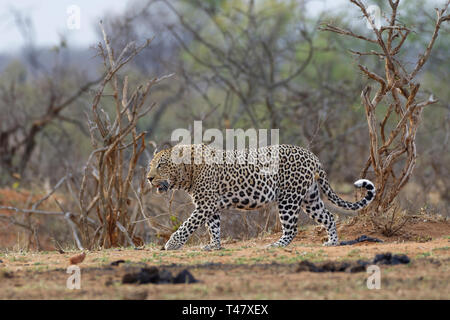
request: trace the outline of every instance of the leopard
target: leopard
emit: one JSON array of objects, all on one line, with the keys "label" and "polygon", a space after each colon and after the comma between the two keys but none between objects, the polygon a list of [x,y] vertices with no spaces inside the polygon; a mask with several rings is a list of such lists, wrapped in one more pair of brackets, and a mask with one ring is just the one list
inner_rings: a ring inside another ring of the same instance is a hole
[{"label": "leopard", "polygon": [[344,209],[356,211],[366,208],[376,196],[376,187],[369,179],[360,179],[353,183],[355,187],[365,191],[365,196],[357,202],[346,201],[337,195],[330,185],[325,171],[317,156],[308,149],[294,145],[283,144],[237,150],[221,150],[205,144],[179,144],[156,153],[150,163],[146,177],[150,185],[157,193],[162,194],[170,190],[182,190],[188,193],[195,207],[191,214],[170,237],[162,249],[169,250],[180,249],[199,226],[205,225],[210,239],[204,250],[221,250],[221,214],[226,209],[234,208],[240,210],[257,210],[271,203],[276,203],[282,233],[280,238],[268,246],[273,247],[284,247],[290,244],[297,234],[299,214],[303,211],[313,220],[326,230],[327,240],[323,246],[335,246],[339,244],[334,215],[325,206],[320,195],[320,190],[332,204]]}]

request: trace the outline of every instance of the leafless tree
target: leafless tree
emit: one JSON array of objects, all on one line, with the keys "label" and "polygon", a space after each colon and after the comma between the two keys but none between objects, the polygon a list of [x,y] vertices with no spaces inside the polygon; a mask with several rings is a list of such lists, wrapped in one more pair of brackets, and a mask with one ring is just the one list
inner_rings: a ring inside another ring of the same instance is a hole
[{"label": "leafless tree", "polygon": [[[149,112],[153,108],[154,103],[147,105],[147,99],[153,86],[167,77],[155,78],[129,92],[128,77],[120,78],[118,72],[124,65],[150,44],[150,39],[140,46],[132,42],[125,46],[119,55],[116,55],[110,45],[110,41],[101,23],[104,41],[104,45],[99,44],[99,51],[107,68],[105,77],[102,81],[93,101],[91,119],[89,123],[93,151],[86,164],[79,194],[81,216],[87,218],[91,211],[96,213],[100,222],[100,226],[93,239],[85,239],[89,243],[95,243],[98,239],[100,247],[108,247],[128,244],[135,245],[131,235],[135,226],[128,212],[130,201],[132,185],[138,159],[145,149],[145,132],[138,133],[136,127],[138,120]],[[99,108],[107,85],[111,86],[114,107],[114,121],[111,121],[107,112]],[[94,188],[86,186],[88,180],[93,181],[95,186]],[[82,220],[81,230],[86,230]],[[132,149],[126,157],[128,148]],[[96,162],[91,163],[95,158]]]},{"label": "leafless tree", "polygon": [[[195,7],[196,22],[180,12],[172,1],[163,1],[169,9],[178,19],[178,23],[165,24],[191,62],[197,67],[191,67],[187,61],[179,66],[181,75],[190,89],[197,93],[210,111],[217,109],[218,104],[211,96],[210,88],[220,90],[223,95],[223,101],[220,105],[221,114],[219,126],[227,128],[234,127],[242,114],[246,115],[253,127],[264,127],[279,128],[283,111],[292,108],[292,99],[297,93],[292,84],[305,70],[311,61],[314,51],[312,40],[314,30],[308,30],[304,20],[296,21],[296,30],[279,38],[284,29],[287,10],[279,13],[268,14],[257,9],[256,1],[249,1],[245,8],[234,7],[228,12],[220,12],[220,21],[214,10],[205,3],[198,1],[193,1],[189,4]],[[296,56],[299,43],[305,44],[305,57],[300,59]],[[196,42],[197,50],[192,47],[192,42]],[[237,109],[231,111],[232,105],[237,105]],[[213,40],[210,36],[212,32],[215,36]],[[210,28],[210,32],[203,31]]]},{"label": "leafless tree", "polygon": [[368,86],[362,91],[361,98],[366,111],[370,140],[370,155],[361,173],[361,177],[366,177],[372,168],[378,192],[375,200],[369,209],[376,224],[383,223],[376,219],[391,209],[398,194],[408,181],[411,176],[416,163],[417,156],[416,145],[416,134],[421,121],[421,115],[425,107],[437,102],[432,96],[424,99],[419,90],[420,84],[417,79],[418,74],[430,56],[432,50],[442,24],[450,20],[450,16],[446,14],[449,2],[441,9],[436,9],[436,17],[434,29],[427,46],[415,62],[413,68],[409,70],[399,56],[411,30],[408,26],[403,25],[398,18],[398,7],[401,0],[389,0],[391,11],[386,24],[378,28],[375,23],[373,16],[369,14],[365,5],[360,0],[351,0],[370,24],[372,32],[372,36],[367,36],[329,24],[325,24],[322,29],[358,39],[374,44],[379,49],[366,52],[351,50],[358,56],[372,56],[383,61],[385,71],[382,75],[370,70],[365,66],[359,63],[358,68],[370,79],[376,82],[379,86],[376,92],[372,96],[372,87]]},{"label": "leafless tree", "polygon": [[[0,165],[5,174],[0,174],[0,183],[4,184],[7,180],[11,180],[11,176],[22,177],[30,162],[40,142],[42,134],[51,126],[56,126],[62,130],[64,123],[72,123],[83,129],[83,125],[78,120],[68,117],[65,111],[76,105],[91,88],[100,82],[103,77],[95,79],[90,79],[69,64],[59,64],[61,47],[55,47],[53,52],[45,50],[45,54],[55,62],[45,66],[39,59],[44,50],[38,50],[34,42],[34,28],[30,18],[18,11],[12,10],[12,14],[18,29],[24,39],[23,59],[21,63],[16,62],[13,66],[19,74],[15,77],[10,75],[0,81],[0,106],[3,114],[0,120]],[[66,89],[69,84],[71,89]]]}]

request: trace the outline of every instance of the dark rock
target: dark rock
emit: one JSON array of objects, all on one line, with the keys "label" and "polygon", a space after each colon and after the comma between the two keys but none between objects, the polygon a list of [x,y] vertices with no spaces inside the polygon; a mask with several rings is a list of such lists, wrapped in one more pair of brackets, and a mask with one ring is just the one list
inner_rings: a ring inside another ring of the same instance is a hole
[{"label": "dark rock", "polygon": [[123,276],[122,281],[123,284],[129,284],[136,283],[138,282],[138,278],[137,273],[128,273]]},{"label": "dark rock", "polygon": [[328,262],[324,263],[320,268],[322,273],[323,272],[344,272],[350,265],[349,263],[343,262],[338,262],[330,261],[332,262]]},{"label": "dark rock", "polygon": [[140,284],[153,283],[158,283],[160,278],[158,269],[156,267],[152,267],[150,268],[142,268],[139,272],[135,273],[129,273],[124,275],[122,279],[122,283],[126,284],[129,283],[136,283]]},{"label": "dark rock", "polygon": [[371,264],[371,262],[367,260],[358,260],[355,262],[359,265],[366,267],[366,266]]},{"label": "dark rock", "polygon": [[186,269],[184,269],[173,279],[173,283],[194,283],[198,282],[190,272]]},{"label": "dark rock", "polygon": [[409,257],[405,255],[393,255],[390,253],[384,253],[382,254],[377,254],[373,260],[374,265],[375,264],[394,265],[401,264],[408,264],[410,261]]},{"label": "dark rock", "polygon": [[402,264],[406,264],[410,263],[410,260],[408,256],[404,255],[395,255],[394,258],[394,262],[396,262],[395,264],[399,263]]},{"label": "dark rock", "polygon": [[301,272],[305,271],[310,272],[320,272],[318,268],[318,267],[314,266],[316,265],[312,263],[307,260],[300,262],[296,271],[297,272]]},{"label": "dark rock", "polygon": [[302,261],[297,268],[296,272],[306,271],[313,272],[348,272],[352,273],[361,272],[365,271],[366,269],[365,265],[357,263],[358,262],[353,263],[347,262],[336,262],[332,261],[326,262],[321,265],[316,265],[308,261]]},{"label": "dark rock", "polygon": [[134,283],[141,284],[153,283],[157,284],[178,283],[192,283],[199,282],[194,277],[189,271],[185,269],[180,272],[176,277],[173,277],[171,272],[167,270],[159,270],[155,267],[148,268],[141,268],[139,272],[129,273],[125,274],[122,279],[122,283],[126,284],[130,284]]},{"label": "dark rock", "polygon": [[375,264],[379,263],[380,264],[389,264],[389,262],[392,258],[392,254],[390,253],[385,253],[381,254],[377,254],[373,260],[374,265]]},{"label": "dark rock", "polygon": [[336,262],[332,261],[326,262],[320,265],[315,265],[315,264],[308,261],[301,261],[296,271],[297,272],[307,271],[312,272],[342,272],[346,271],[349,267],[351,267],[350,263],[344,262]]},{"label": "dark rock", "polygon": [[173,279],[172,273],[170,271],[166,270],[161,270],[159,273],[159,282],[157,283],[172,283]]},{"label": "dark rock", "polygon": [[405,255],[394,255],[394,257],[391,253],[377,254],[372,261],[366,260],[359,260],[355,262],[339,262],[331,261],[327,262],[317,265],[313,263],[306,260],[299,263],[296,272],[301,272],[305,271],[310,272],[344,272],[353,273],[362,272],[366,271],[368,265],[373,264],[385,264],[389,265],[406,264],[410,262],[410,259]]},{"label": "dark rock", "polygon": [[345,269],[345,272],[349,273],[353,273],[364,272],[366,271],[366,267],[365,265],[361,265],[355,264],[356,265],[352,265]]},{"label": "dark rock", "polygon": [[367,237],[369,236],[363,235],[354,240],[342,241],[338,244],[341,245],[351,245],[362,242],[366,241],[367,242],[383,242],[383,241],[377,238]]},{"label": "dark rock", "polygon": [[151,268],[145,268],[141,269],[141,272],[139,272],[138,277],[138,282],[142,284],[151,283],[159,283],[160,279],[159,271],[158,268],[154,267],[149,267]]},{"label": "dark rock", "polygon": [[119,260],[111,262],[111,264],[109,265],[113,266],[117,266],[121,263],[125,263],[125,261],[123,260]]},{"label": "dark rock", "polygon": [[9,279],[14,277],[12,272],[8,272],[3,270],[1,271],[0,272],[0,279],[5,278]]}]

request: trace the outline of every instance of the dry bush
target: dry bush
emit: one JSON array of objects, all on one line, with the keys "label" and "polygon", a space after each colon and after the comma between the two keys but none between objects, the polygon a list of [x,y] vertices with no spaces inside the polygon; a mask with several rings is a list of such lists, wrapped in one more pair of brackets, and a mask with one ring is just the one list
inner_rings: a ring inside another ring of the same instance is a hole
[{"label": "dry bush", "polygon": [[[146,221],[146,217],[142,204],[142,196],[145,189],[145,173],[137,165],[139,158],[146,149],[145,132],[137,132],[137,121],[151,110],[154,104],[148,103],[147,99],[153,86],[167,77],[155,78],[131,90],[128,84],[128,77],[119,77],[118,72],[140,52],[150,44],[150,40],[139,46],[132,42],[125,46],[119,55],[115,54],[111,47],[109,39],[100,22],[105,44],[98,43],[99,55],[104,59],[105,75],[96,93],[91,106],[91,114],[87,115],[91,142],[93,150],[88,159],[82,173],[69,173],[58,182],[44,197],[33,203],[29,210],[0,205],[0,209],[18,212],[27,215],[42,215],[63,217],[69,226],[78,249],[106,248],[115,246],[142,245],[144,240],[135,235],[138,215],[142,214]],[[67,194],[72,195],[72,200],[64,203],[54,199],[61,211],[44,211],[37,208],[52,195],[61,186],[67,187]],[[12,216],[7,216],[11,223],[28,229],[29,225],[23,225]],[[112,97],[113,110],[103,109],[100,104],[107,106]],[[105,90],[109,86],[112,94],[106,94]],[[34,229],[30,229],[33,235],[37,236]]]},{"label": "dry bush", "polygon": [[[145,132],[138,133],[136,127],[137,121],[151,110],[154,104],[147,105],[147,100],[152,86],[167,77],[155,78],[136,88],[132,91],[128,88],[128,77],[120,78],[117,73],[121,68],[142,50],[151,43],[148,39],[142,46],[136,46],[133,41],[127,45],[117,57],[111,47],[109,39],[101,24],[105,45],[99,44],[99,52],[107,69],[106,75],[101,84],[93,100],[91,118],[89,125],[93,150],[86,164],[79,193],[81,217],[80,222],[84,242],[90,245],[97,245],[104,248],[114,246],[143,244],[143,240],[134,236],[136,212],[130,212],[131,198],[137,194],[132,185],[138,159],[145,149]],[[108,113],[98,109],[107,85],[111,86],[114,107],[114,121],[110,120]],[[92,237],[88,231],[88,216],[92,211],[98,216],[99,224]],[[140,190],[143,190],[145,174],[141,174],[141,178],[139,182]],[[86,188],[88,180],[94,181],[95,187]]]},{"label": "dry bush", "polygon": [[[397,9],[400,1],[389,0],[391,12],[386,24],[378,29],[373,19],[362,2],[358,0],[351,0],[359,9],[371,26],[372,36],[365,36],[327,24],[321,29],[367,41],[378,49],[367,52],[350,51],[358,56],[372,56],[382,61],[384,65],[384,74],[378,74],[360,63],[358,67],[369,79],[379,84],[378,90],[371,96],[371,86],[367,86],[362,92],[361,97],[366,113],[370,138],[370,155],[361,174],[362,179],[367,176],[371,167],[377,190],[376,198],[366,211],[371,213],[372,220],[378,227],[384,229],[387,234],[392,234],[398,229],[396,222],[398,215],[398,209],[393,205],[394,201],[411,176],[416,163],[417,156],[416,145],[416,134],[421,121],[421,115],[425,107],[437,102],[431,95],[427,100],[420,96],[420,84],[416,77],[430,56],[432,49],[443,23],[450,20],[450,16],[445,14],[450,2],[441,9],[436,9],[437,16],[432,36],[422,55],[413,63],[414,67],[410,71],[406,66],[406,62],[401,59],[402,48],[412,29],[402,24],[397,15]],[[399,223],[400,228],[405,223]]]},{"label": "dry bush", "polygon": [[372,222],[375,229],[381,232],[384,236],[390,237],[394,235],[404,227],[408,221],[410,217],[406,213],[405,211],[401,209],[398,205],[392,205],[389,209],[383,212],[376,216],[372,216]]}]

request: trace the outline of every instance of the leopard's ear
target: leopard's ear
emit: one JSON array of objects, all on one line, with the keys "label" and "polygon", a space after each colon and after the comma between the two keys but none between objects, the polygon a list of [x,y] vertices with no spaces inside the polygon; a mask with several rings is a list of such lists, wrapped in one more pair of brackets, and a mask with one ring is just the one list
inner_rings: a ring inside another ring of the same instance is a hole
[{"label": "leopard's ear", "polygon": [[155,142],[151,141],[153,142],[152,145],[153,145],[155,149],[153,153],[153,156],[157,154],[159,152],[167,149],[171,149],[173,146],[171,142],[170,141],[166,141],[164,142],[159,146],[157,146]]}]

